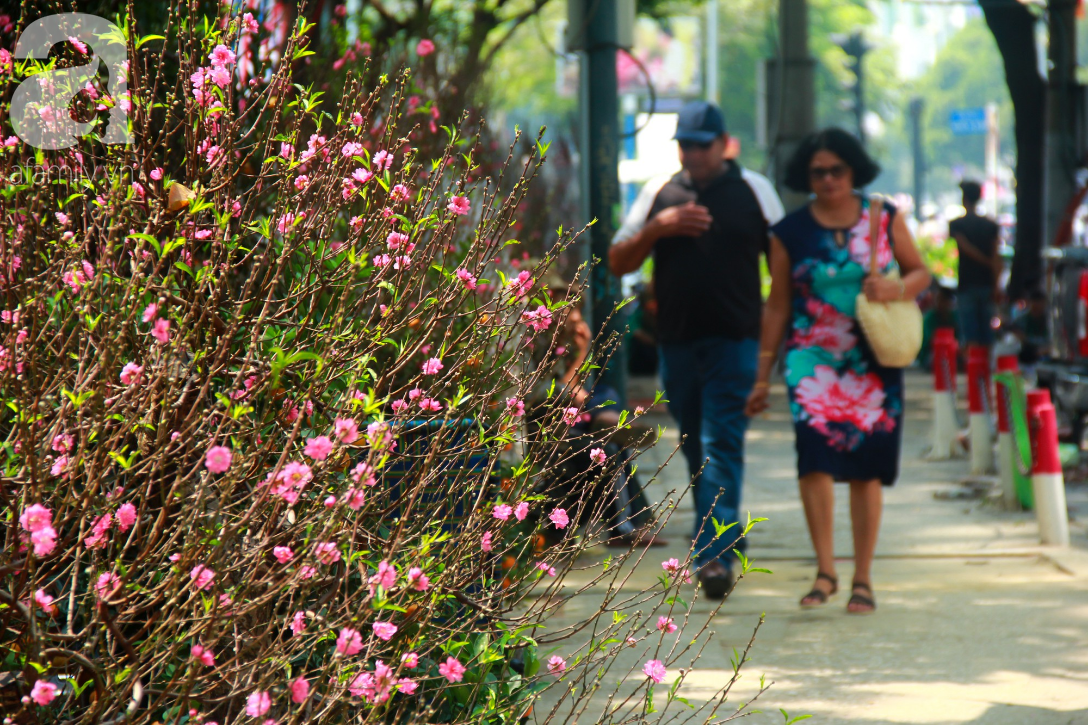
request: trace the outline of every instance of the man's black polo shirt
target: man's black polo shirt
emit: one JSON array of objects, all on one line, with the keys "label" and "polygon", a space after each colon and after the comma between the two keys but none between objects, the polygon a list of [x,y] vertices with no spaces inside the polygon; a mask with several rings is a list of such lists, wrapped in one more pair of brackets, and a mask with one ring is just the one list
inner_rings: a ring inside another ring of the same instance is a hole
[{"label": "man's black polo shirt", "polygon": [[692,201],[707,208],[713,220],[711,228],[700,237],[670,237],[657,240],[654,249],[655,290],[658,301],[659,341],[663,343],[687,342],[718,335],[730,339],[759,338],[762,305],[759,254],[767,249],[768,224],[756,195],[743,177],[739,165],[729,161],[726,171],[702,189],[697,189],[686,171],[679,172],[659,191],[647,219],[652,218],[664,209]]}]

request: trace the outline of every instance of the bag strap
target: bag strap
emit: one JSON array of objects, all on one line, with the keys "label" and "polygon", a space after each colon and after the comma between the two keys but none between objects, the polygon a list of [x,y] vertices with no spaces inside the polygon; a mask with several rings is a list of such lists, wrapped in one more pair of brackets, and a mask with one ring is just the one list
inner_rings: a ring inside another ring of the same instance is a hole
[{"label": "bag strap", "polygon": [[880,222],[883,209],[883,199],[877,195],[873,195],[870,199],[870,268],[869,273],[874,276],[879,275],[877,256],[879,241]]}]

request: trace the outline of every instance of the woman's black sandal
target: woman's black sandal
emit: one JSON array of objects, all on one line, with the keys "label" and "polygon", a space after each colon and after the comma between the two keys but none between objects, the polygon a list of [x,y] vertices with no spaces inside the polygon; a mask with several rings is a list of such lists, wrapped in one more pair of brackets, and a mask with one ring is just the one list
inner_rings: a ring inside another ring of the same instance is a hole
[{"label": "woman's black sandal", "polygon": [[[851,614],[869,614],[874,612],[876,608],[875,600],[872,597],[872,589],[868,584],[861,582],[852,582],[852,590],[861,589],[869,593],[869,596],[854,591],[847,603],[847,611]],[[850,611],[850,605],[860,605],[869,608],[864,610]]]},{"label": "woman's black sandal", "polygon": [[[823,572],[818,572],[816,578],[818,580],[823,579],[831,583],[831,590],[827,592],[815,587],[801,599],[800,605],[804,608],[817,607],[826,604],[830,596],[834,594],[838,591],[838,585],[837,578]],[[815,599],[816,601],[808,603],[804,601],[810,599]]]}]

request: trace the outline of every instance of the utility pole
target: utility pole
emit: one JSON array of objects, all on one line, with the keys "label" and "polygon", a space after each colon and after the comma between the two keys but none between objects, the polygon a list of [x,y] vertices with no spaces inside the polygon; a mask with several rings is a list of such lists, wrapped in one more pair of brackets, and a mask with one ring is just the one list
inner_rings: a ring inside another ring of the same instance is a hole
[{"label": "utility pole", "polygon": [[1076,192],[1075,174],[1080,162],[1076,130],[1083,115],[1082,104],[1076,82],[1076,0],[1050,0],[1048,8],[1049,20],[1049,41],[1048,56],[1050,63],[1048,86],[1045,187],[1044,197],[1045,203],[1043,243],[1044,248],[1052,243],[1063,218],[1065,208]]},{"label": "utility pole", "polygon": [[991,102],[985,105],[986,118],[985,167],[986,178],[984,196],[986,200],[989,214],[995,218],[999,215],[998,196],[999,187],[998,170],[999,142],[1000,138],[997,103]]},{"label": "utility pole", "polygon": [[855,76],[854,93],[854,111],[856,120],[857,136],[861,142],[865,144],[864,119],[864,71],[863,62],[865,54],[871,49],[859,31],[856,31],[844,39],[835,40],[851,60],[849,67]]},{"label": "utility pole", "polygon": [[922,133],[922,116],[924,108],[924,100],[917,96],[910,100],[909,109],[912,126],[911,139],[912,143],[914,214],[916,220],[920,222],[923,220],[921,210],[924,191],[925,160]]},{"label": "utility pole", "polygon": [[[570,15],[568,27],[572,34],[568,47],[581,50],[581,172],[585,218],[596,222],[589,228],[589,250],[591,259],[597,260],[591,268],[589,283],[589,323],[595,336],[603,340],[614,334],[622,337],[624,331],[617,316],[613,314],[620,297],[620,279],[610,273],[607,262],[612,237],[617,229],[622,206],[618,173],[619,151],[621,138],[616,55],[618,47],[630,47],[633,33],[634,0],[572,0],[567,4]],[[626,403],[626,359],[624,347],[620,345],[613,351],[609,364],[600,370],[598,382],[616,389],[621,406]]]},{"label": "utility pole", "polygon": [[766,62],[765,68],[767,141],[769,145],[769,172],[788,212],[807,202],[807,195],[789,190],[783,183],[787,163],[801,141],[815,130],[815,93],[814,86],[815,60],[809,55],[808,38],[808,21],[806,0],[780,0],[778,21],[779,37],[779,56]]},{"label": "utility pole", "polygon": [[707,36],[705,58],[705,100],[716,105],[720,105],[720,94],[718,70],[719,54],[719,11],[718,0],[707,0],[706,9]]}]

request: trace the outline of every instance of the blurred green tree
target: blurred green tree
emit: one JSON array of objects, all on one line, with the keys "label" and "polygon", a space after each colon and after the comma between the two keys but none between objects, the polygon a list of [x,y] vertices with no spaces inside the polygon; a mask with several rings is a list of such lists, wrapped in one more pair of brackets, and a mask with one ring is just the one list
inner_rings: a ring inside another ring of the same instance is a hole
[{"label": "blurred green tree", "polygon": [[[927,186],[931,193],[954,192],[961,175],[983,176],[985,168],[985,136],[953,136],[949,122],[950,114],[955,109],[984,106],[991,102],[997,103],[1001,148],[1014,158],[1013,109],[1003,74],[994,71],[1001,66],[1001,57],[992,34],[982,18],[970,21],[940,50],[933,65],[915,84],[914,93],[924,99],[925,107],[923,118],[925,151],[928,167]],[[905,113],[901,126],[906,140],[910,136]]]}]

